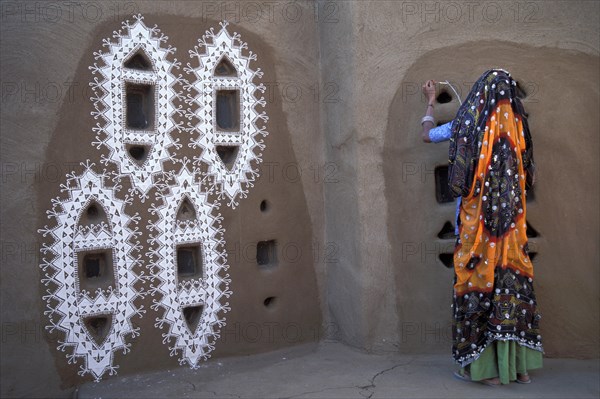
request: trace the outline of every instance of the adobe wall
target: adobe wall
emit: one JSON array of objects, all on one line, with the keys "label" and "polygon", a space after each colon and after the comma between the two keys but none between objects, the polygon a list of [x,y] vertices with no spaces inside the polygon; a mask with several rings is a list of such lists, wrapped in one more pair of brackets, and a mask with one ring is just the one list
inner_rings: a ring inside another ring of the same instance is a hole
[{"label": "adobe wall", "polygon": [[[72,19],[64,5],[56,4],[63,17],[49,21],[44,17],[54,9],[34,8],[31,16],[25,7],[34,7],[33,3],[3,3],[2,44],[2,160],[3,166],[2,213],[2,396],[31,396],[68,395],[71,388],[91,379],[77,375],[85,364],[82,357],[73,365],[66,356],[72,349],[56,350],[65,333],[43,329],[49,324],[42,296],[49,295],[56,286],[39,282],[45,277],[38,264],[44,262],[40,248],[51,241],[49,236],[42,237],[36,230],[55,223],[47,217],[54,197],[67,198],[69,193],[60,191],[68,173],[81,174],[85,168],[79,164],[89,159],[96,173],[117,171],[115,164],[101,165],[101,155],[108,155],[107,147],[94,147],[96,122],[89,84],[95,77],[88,68],[96,63],[94,52],[108,50],[101,44],[118,30],[125,19],[132,21],[132,9],[144,15],[144,23],[151,27],[155,25],[168,37],[166,44],[178,49],[169,59],[177,58],[183,65],[177,72],[193,83],[194,77],[182,69],[189,63],[198,66],[188,53],[208,29],[220,30],[219,22],[227,16],[229,33],[237,32],[257,58],[250,67],[263,70],[264,95],[268,119],[264,150],[254,149],[255,154],[262,153],[262,164],[252,164],[262,172],[234,210],[227,206],[225,198],[214,215],[220,214],[225,231],[223,242],[230,269],[219,274],[229,282],[230,296],[221,298],[221,305],[231,310],[220,315],[227,319],[210,355],[214,357],[257,353],[306,342],[317,342],[321,337],[321,303],[317,275],[322,275],[323,233],[322,177],[324,164],[320,129],[316,31],[312,8],[307,3],[290,9],[290,18],[278,11],[271,19],[266,13],[259,22],[234,13],[240,3],[218,4],[219,8],[200,7],[191,2],[143,2],[126,4],[98,3],[97,9],[74,9]],[[163,341],[168,325],[155,326],[163,311],[152,307],[161,293],[150,294],[151,287],[160,285],[158,278],[135,282],[135,288],[148,294],[134,303],[146,313],[130,319],[140,335],[132,339],[127,355],[117,350],[112,361],[121,376],[146,370],[179,368],[178,358]],[[152,209],[160,204],[153,186],[144,202],[135,196],[125,210],[128,215],[140,214],[139,229],[136,273],[152,277],[150,250],[156,249],[147,226],[159,219]],[[171,133],[181,145],[176,151],[178,160],[191,159],[200,152],[188,146],[194,134],[184,131]],[[256,244],[275,240],[275,248],[268,247],[260,262],[268,258],[270,265],[259,265]],[[131,184],[124,178],[117,197],[123,201]],[[177,172],[181,166],[165,161],[164,169]],[[186,117],[176,115],[174,119],[185,126]]]},{"label": "adobe wall", "polygon": [[[447,143],[435,145],[421,142],[419,122],[427,107],[420,88],[426,79],[450,80],[464,96],[481,73],[491,67],[504,67],[526,87],[525,107],[528,111],[539,173],[535,197],[528,206],[528,218],[539,236],[530,240],[537,250],[536,268],[538,299],[543,316],[542,331],[548,356],[579,357],[598,357],[598,311],[598,185],[586,183],[598,181],[598,27],[598,3],[589,2],[379,2],[339,2],[339,23],[320,26],[322,81],[337,81],[342,89],[342,103],[324,104],[323,118],[327,160],[336,163],[342,177],[339,184],[326,184],[326,239],[340,245],[340,262],[328,268],[326,286],[331,322],[338,324],[341,340],[358,348],[373,351],[434,352],[449,351],[451,343],[450,317],[452,271],[444,266],[438,255],[452,253],[453,240],[437,238],[446,221],[454,223],[454,204],[436,202],[435,168],[447,163]],[[439,122],[451,121],[458,105],[455,98],[449,103],[437,105],[435,115]]]},{"label": "adobe wall", "polygon": [[[505,67],[529,90],[524,106],[528,109],[539,175],[534,199],[528,203],[528,219],[539,235],[535,239],[538,301],[543,315],[542,328],[547,355],[565,357],[598,357],[598,201],[598,48],[598,3],[589,1],[492,2],[334,1],[275,3],[273,13],[262,2],[259,17],[242,2],[104,2],[97,8],[73,8],[54,2],[61,11],[27,2],[3,2],[1,11],[2,47],[2,260],[2,396],[68,396],[72,387],[90,378],[77,376],[78,365],[68,364],[64,353],[56,349],[59,335],[44,332],[48,322],[42,297],[47,294],[40,268],[40,247],[45,241],[36,231],[48,223],[47,213],[68,173],[82,171],[79,162],[89,159],[99,167],[100,151],[93,147],[91,89],[93,54],[135,11],[143,14],[148,25],[157,24],[186,66],[190,50],[205,31],[226,17],[259,59],[252,66],[263,69],[269,119],[261,166],[261,176],[235,210],[221,205],[231,280],[228,318],[212,357],[254,353],[330,337],[367,352],[450,353],[449,327],[452,273],[438,257],[451,251],[450,241],[437,237],[445,222],[453,222],[453,204],[435,201],[435,168],[446,162],[446,145],[423,144],[419,138],[419,121],[426,107],[419,89],[424,79],[451,80],[464,94],[481,72],[492,66]],[[141,332],[126,355],[115,354],[119,375],[178,366],[154,324],[158,315],[149,296],[138,301],[147,312],[133,321]],[[279,265],[268,270],[257,266],[256,241],[277,240]],[[127,212],[140,214],[141,220],[156,221],[148,202],[128,205]],[[438,120],[450,120],[457,107],[456,99],[435,109]],[[179,156],[194,156],[185,132]],[[149,235],[143,232],[138,241],[146,245]],[[269,210],[261,211],[261,201],[268,200]],[[139,256],[148,264],[147,248]]]}]

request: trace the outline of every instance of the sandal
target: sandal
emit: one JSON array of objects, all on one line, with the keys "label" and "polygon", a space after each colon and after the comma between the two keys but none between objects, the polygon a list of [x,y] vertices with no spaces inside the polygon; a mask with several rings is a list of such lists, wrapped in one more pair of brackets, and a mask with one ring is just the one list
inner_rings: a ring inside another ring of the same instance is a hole
[{"label": "sandal", "polygon": [[489,386],[496,386],[500,385],[500,382],[496,382],[492,381],[495,379],[487,379],[476,381],[472,380],[469,373],[465,371],[461,370],[454,372],[454,376],[459,379],[464,381],[471,382],[480,383]]},{"label": "sandal", "polygon": [[531,382],[531,380],[528,374],[527,373],[523,374],[518,373],[516,382],[520,384],[530,384]]}]

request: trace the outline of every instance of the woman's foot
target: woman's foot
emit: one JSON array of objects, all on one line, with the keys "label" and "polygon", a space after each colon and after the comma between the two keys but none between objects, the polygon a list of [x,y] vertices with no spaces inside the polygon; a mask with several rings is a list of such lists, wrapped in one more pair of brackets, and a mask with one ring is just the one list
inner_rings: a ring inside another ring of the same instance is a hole
[{"label": "woman's foot", "polygon": [[517,383],[526,384],[527,384],[531,383],[531,380],[528,374],[527,373],[521,374],[522,373],[517,373]]},{"label": "woman's foot", "polygon": [[472,380],[470,375],[467,371],[463,370],[458,371],[454,372],[454,376],[464,381],[475,382],[490,386],[496,386],[501,384],[499,378],[492,378],[480,380],[476,381]]},{"label": "woman's foot", "polygon": [[489,378],[491,379],[486,379],[478,381],[476,382],[479,382],[489,386],[496,386],[501,384],[500,379],[498,378]]}]

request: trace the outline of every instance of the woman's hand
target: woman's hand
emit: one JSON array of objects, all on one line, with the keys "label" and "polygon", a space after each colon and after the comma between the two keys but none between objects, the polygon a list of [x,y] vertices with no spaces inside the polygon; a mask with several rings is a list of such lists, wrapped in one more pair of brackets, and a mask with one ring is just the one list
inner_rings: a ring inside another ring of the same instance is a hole
[{"label": "woman's hand", "polygon": [[[435,98],[436,91],[435,86],[435,80],[429,80],[423,84],[422,89],[423,94],[427,97],[428,103],[425,115],[431,117],[433,114],[433,110]],[[422,129],[421,136],[423,141],[427,143],[431,142],[429,136],[429,132],[434,124],[430,121],[422,122]]]},{"label": "woman's hand", "polygon": [[429,103],[431,104],[435,99],[435,95],[436,91],[435,84],[436,82],[433,80],[428,80],[423,84],[422,89],[423,94],[427,97]]}]

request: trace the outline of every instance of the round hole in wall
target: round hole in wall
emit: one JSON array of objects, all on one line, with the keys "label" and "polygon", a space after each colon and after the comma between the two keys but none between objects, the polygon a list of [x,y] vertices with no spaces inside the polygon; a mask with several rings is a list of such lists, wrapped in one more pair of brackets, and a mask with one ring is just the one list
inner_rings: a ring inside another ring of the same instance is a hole
[{"label": "round hole in wall", "polygon": [[268,308],[272,308],[274,305],[276,298],[271,296],[272,297],[267,297],[263,302],[264,306]]},{"label": "round hole in wall", "polygon": [[260,204],[260,208],[261,212],[266,212],[270,207],[268,202],[266,201],[268,200],[262,200]]},{"label": "round hole in wall", "polygon": [[437,102],[442,104],[444,103],[448,103],[452,101],[452,96],[446,91],[442,91],[437,97]]},{"label": "round hole in wall", "polygon": [[145,157],[146,149],[142,146],[131,146],[128,151],[132,158],[136,160],[141,161],[145,159]]}]

